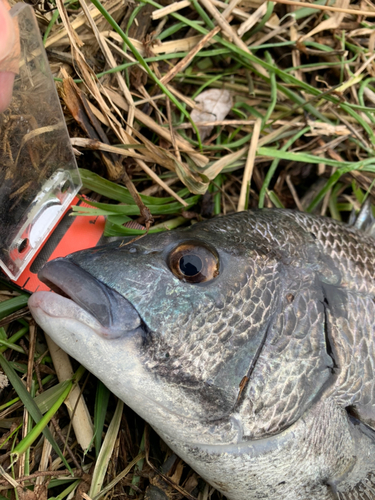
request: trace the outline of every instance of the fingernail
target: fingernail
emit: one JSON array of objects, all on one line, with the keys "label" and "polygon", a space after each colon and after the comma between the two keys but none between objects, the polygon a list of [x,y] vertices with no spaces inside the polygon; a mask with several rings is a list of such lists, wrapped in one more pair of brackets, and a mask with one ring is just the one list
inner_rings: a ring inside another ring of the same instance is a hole
[{"label": "fingernail", "polygon": [[6,71],[0,71],[0,112],[2,112],[9,106],[11,99],[13,86],[15,75],[14,73]]},{"label": "fingernail", "polygon": [[14,45],[15,39],[15,34],[14,30],[13,21],[5,5],[2,0],[0,0],[0,62],[9,54],[12,49]]}]

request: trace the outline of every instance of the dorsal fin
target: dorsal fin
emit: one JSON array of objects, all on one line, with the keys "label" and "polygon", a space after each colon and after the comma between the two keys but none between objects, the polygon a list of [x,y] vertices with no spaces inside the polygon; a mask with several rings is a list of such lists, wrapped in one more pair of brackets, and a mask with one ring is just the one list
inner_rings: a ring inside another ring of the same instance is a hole
[{"label": "dorsal fin", "polygon": [[349,221],[349,225],[353,226],[358,229],[363,231],[371,236],[375,237],[375,219],[372,212],[372,208],[371,199],[368,197],[362,206],[360,211],[356,217],[354,210],[351,213]]}]

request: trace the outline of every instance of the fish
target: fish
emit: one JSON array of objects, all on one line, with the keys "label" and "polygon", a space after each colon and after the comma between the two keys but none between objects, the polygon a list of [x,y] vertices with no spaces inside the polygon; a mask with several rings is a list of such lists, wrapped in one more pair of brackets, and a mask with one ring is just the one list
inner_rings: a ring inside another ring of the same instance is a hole
[{"label": "fish", "polygon": [[120,240],[48,262],[38,275],[54,292],[35,292],[29,300],[30,310],[37,323],[59,346],[99,378],[109,389],[149,423],[175,453],[230,500],[354,500],[375,499],[375,240],[369,231],[361,230],[367,219],[360,216],[352,226],[331,219],[285,209],[262,209],[222,216],[194,224],[187,228],[145,236],[137,241]]}]

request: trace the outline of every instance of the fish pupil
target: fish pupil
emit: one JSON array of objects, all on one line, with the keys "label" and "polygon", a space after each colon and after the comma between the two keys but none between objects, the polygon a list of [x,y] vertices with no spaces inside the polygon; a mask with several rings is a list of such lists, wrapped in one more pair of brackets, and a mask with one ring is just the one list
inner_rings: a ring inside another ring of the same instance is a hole
[{"label": "fish pupil", "polygon": [[196,275],[201,272],[203,266],[202,261],[199,256],[195,255],[191,254],[193,255],[188,255],[182,256],[179,262],[179,266],[181,271],[185,276],[189,276],[191,277]]}]

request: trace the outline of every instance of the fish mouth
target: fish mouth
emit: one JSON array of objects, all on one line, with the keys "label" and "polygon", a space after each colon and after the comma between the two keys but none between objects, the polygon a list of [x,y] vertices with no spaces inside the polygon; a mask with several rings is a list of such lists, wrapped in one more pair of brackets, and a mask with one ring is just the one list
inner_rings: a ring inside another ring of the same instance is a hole
[{"label": "fish mouth", "polygon": [[60,258],[47,263],[38,274],[39,279],[48,286],[56,293],[46,292],[36,292],[29,300],[30,309],[40,308],[45,313],[52,317],[77,319],[94,329],[96,333],[105,338],[114,339],[133,332],[142,326],[142,321],[138,313],[131,303],[121,295],[94,277],[89,273],[71,261],[65,258]]}]

